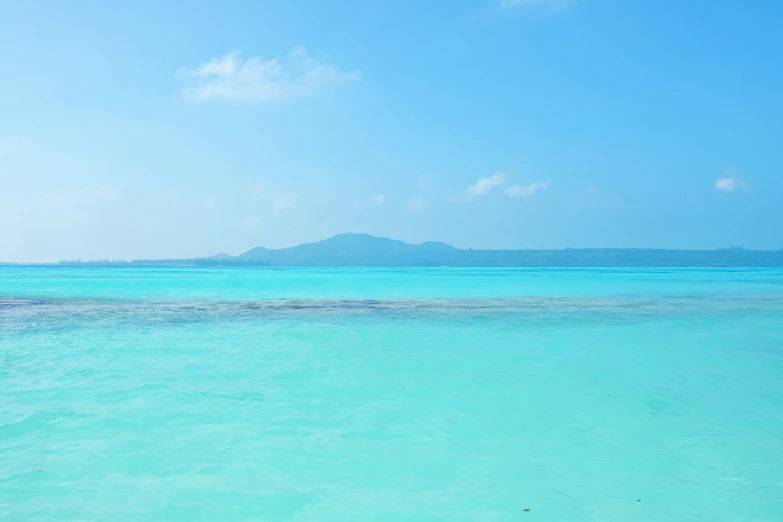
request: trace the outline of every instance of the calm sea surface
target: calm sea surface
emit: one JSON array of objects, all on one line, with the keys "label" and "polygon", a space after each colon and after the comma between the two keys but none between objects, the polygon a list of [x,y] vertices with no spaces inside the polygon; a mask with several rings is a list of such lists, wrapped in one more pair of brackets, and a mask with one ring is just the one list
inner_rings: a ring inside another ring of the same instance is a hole
[{"label": "calm sea surface", "polygon": [[783,521],[783,271],[758,269],[256,269],[17,267],[0,267],[0,520],[341,522],[388,521]]}]

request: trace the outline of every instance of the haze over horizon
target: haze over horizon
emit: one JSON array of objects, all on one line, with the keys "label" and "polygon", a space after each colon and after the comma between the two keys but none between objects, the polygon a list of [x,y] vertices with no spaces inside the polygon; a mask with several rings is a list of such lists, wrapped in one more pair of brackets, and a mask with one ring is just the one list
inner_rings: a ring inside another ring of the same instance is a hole
[{"label": "haze over horizon", "polygon": [[[783,266],[783,249],[746,249],[741,243],[709,249],[660,249],[599,247],[547,249],[478,249],[458,247],[445,242],[428,240],[417,243],[406,242],[398,239],[372,235],[368,233],[357,233],[349,232],[336,235],[316,241],[271,248],[261,245],[239,252],[217,252],[212,254],[174,258],[91,258],[77,257],[46,262],[10,262],[0,258],[0,264],[87,264],[98,262],[162,261],[224,259],[250,259],[257,260],[266,259],[266,252],[277,253],[288,251],[294,252],[316,246],[318,252],[333,252],[341,251],[345,254],[354,253],[357,247],[363,252],[382,256],[401,247],[411,252],[421,252],[418,247],[424,247],[426,252],[434,253],[443,252],[466,252],[470,251],[492,253],[533,252],[566,254],[570,251],[579,258],[585,253],[591,251],[605,251],[605,257],[601,259],[612,261],[617,254],[627,251],[682,253],[685,257],[678,256],[674,258],[685,262],[679,265],[675,264],[669,266],[723,266],[718,264],[695,265],[689,256],[688,252],[714,253],[716,259],[725,261],[726,256],[734,259],[732,266],[751,266],[759,263],[763,265],[774,259],[773,266]],[[657,266],[654,258],[650,258],[651,264],[647,264],[645,256],[640,257],[632,256],[637,263],[641,259],[643,264],[635,264],[630,266]],[[592,266],[622,266],[609,263]],[[747,265],[737,259],[752,262]],[[590,266],[577,263],[572,266]],[[484,266],[480,263],[466,266]],[[761,259],[753,253],[763,254]],[[547,256],[547,262],[553,260]]]},{"label": "haze over horizon", "polygon": [[531,249],[499,250],[461,249],[443,242],[430,241],[414,244],[364,233],[343,233],[320,241],[277,249],[259,246],[235,255],[223,252],[199,258],[114,260],[110,259],[95,260],[76,259],[60,261],[67,266],[166,267],[382,267],[472,267],[535,268],[558,267],[584,268],[593,267],[615,268],[696,267],[783,267],[783,250],[750,250],[738,245],[714,250],[580,249],[535,250]]},{"label": "haze over horizon", "polygon": [[727,1],[660,3],[572,0],[357,3],[301,1],[293,2],[166,3],[142,2],[124,6],[97,2],[7,2],[0,23],[0,62],[6,72],[0,92],[0,262],[48,262],[66,259],[165,259],[241,253],[258,246],[277,248],[318,241],[350,230],[417,243],[431,240],[474,249],[627,248],[713,249],[739,243],[750,249],[783,249],[782,165],[779,141],[783,131],[783,70],[777,65],[783,52],[783,3],[769,0],[746,4]]},{"label": "haze over horizon", "polygon": [[[410,247],[430,246],[447,249],[506,252],[517,251],[550,251],[573,250],[624,250],[610,247],[588,247],[580,249],[575,249],[571,247],[565,247],[561,249],[474,249],[470,247],[457,247],[448,243],[434,240],[428,240],[417,243],[406,242],[398,239],[364,233],[347,232],[339,234],[316,241],[300,243],[295,245],[287,245],[275,248],[271,248],[261,245],[239,252],[219,252],[206,256],[191,256],[182,259],[189,259],[220,258],[224,257],[235,258],[250,256],[257,251],[270,251],[291,250],[303,247],[320,245],[343,244],[345,240],[351,241],[351,246],[379,246],[383,249],[391,244],[398,244]],[[708,249],[651,249],[655,250],[688,251],[731,251],[735,250],[752,251],[751,249],[745,249],[744,245],[735,244]],[[768,251],[777,253],[783,251],[783,249],[760,249],[754,251]],[[648,250],[643,248],[629,248],[633,250]]]}]

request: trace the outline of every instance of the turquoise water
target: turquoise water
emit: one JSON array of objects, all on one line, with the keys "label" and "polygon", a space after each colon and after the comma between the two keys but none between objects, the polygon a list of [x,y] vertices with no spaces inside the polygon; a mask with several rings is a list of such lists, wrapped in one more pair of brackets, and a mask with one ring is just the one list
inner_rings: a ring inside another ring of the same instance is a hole
[{"label": "turquoise water", "polygon": [[0,266],[0,519],[12,521],[520,521],[779,521],[783,512],[783,270],[329,269],[140,269]]}]

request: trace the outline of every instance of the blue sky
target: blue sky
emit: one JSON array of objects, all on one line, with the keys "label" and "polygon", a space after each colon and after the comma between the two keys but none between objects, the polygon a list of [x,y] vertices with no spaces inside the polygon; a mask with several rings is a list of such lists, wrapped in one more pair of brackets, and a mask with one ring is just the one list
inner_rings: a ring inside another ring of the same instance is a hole
[{"label": "blue sky", "polygon": [[472,248],[647,247],[709,249],[736,243],[755,248],[783,248],[783,146],[783,2],[606,0],[398,1],[349,2],[336,0],[273,2],[4,2],[0,30],[0,260],[43,261],[76,258],[155,258],[239,253],[255,246],[282,247],[346,232],[366,232],[415,242],[437,240]]}]

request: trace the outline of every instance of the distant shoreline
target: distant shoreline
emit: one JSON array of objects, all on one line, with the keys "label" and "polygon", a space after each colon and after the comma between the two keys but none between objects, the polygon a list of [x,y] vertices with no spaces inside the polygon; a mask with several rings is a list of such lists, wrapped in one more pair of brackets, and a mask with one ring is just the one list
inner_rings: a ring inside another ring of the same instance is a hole
[{"label": "distant shoreline", "polygon": [[341,234],[319,242],[278,249],[257,247],[236,256],[225,254],[196,258],[116,260],[74,260],[36,266],[169,267],[324,267],[347,268],[351,267],[406,268],[470,267],[587,268],[656,268],[723,267],[728,268],[783,267],[783,250],[747,250],[739,246],[713,250],[684,250],[625,248],[605,248],[530,250],[484,250],[460,249],[442,242],[430,242],[411,244],[396,240],[363,234]]},{"label": "distant shoreline", "polygon": [[645,268],[656,269],[758,269],[783,268],[783,262],[774,264],[726,264],[722,265],[712,264],[688,265],[559,265],[552,264],[548,265],[443,265],[439,266],[431,265],[316,265],[252,266],[214,265],[206,266],[193,264],[189,265],[177,265],[134,263],[86,263],[0,263],[0,269],[5,268],[104,268],[127,269],[150,268],[215,269],[235,269],[239,270],[252,269],[315,269],[319,268],[328,269],[422,269],[557,269],[641,269]]}]

